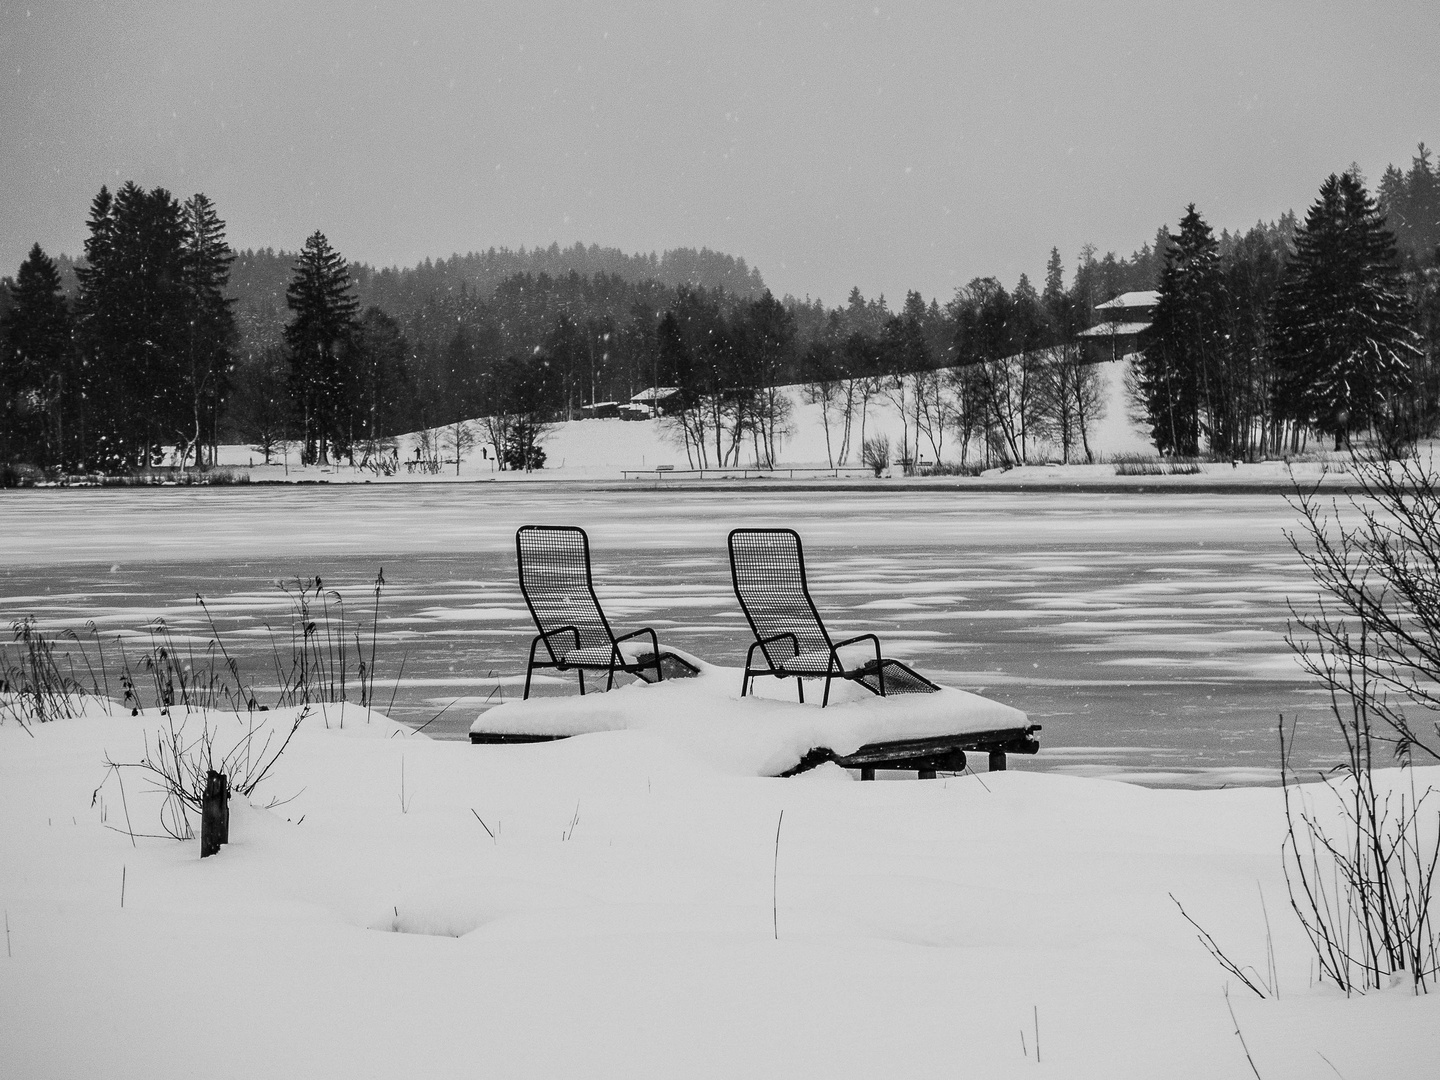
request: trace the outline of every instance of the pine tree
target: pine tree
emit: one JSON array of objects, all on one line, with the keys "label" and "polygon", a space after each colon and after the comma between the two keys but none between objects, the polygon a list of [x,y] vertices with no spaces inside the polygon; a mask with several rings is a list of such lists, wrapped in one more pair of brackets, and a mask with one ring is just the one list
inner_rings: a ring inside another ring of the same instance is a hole
[{"label": "pine tree", "polygon": [[1440,264],[1440,171],[1431,164],[1432,151],[1420,142],[1408,173],[1391,164],[1387,167],[1378,187],[1378,207],[1387,227],[1394,235],[1397,249],[1406,265],[1424,267]]},{"label": "pine tree", "polygon": [[1230,384],[1234,429],[1240,437],[1232,452],[1237,456],[1251,457],[1267,445],[1279,453],[1283,430],[1270,413],[1274,368],[1269,348],[1270,314],[1289,242],[1276,227],[1257,225],[1244,234],[1236,233],[1229,252],[1221,255],[1225,282],[1226,356],[1232,378]]},{"label": "pine tree", "polygon": [[1347,442],[1352,432],[1374,425],[1389,445],[1416,435],[1405,398],[1412,385],[1411,365],[1421,356],[1411,326],[1411,306],[1396,261],[1394,241],[1358,176],[1350,173],[1328,177],[1295,237],[1295,253],[1287,265],[1275,299],[1275,347],[1280,370],[1277,410],[1334,438],[1337,450]]},{"label": "pine tree", "polygon": [[213,460],[218,412],[229,390],[233,366],[231,352],[237,331],[232,309],[234,302],[223,295],[235,257],[225,240],[224,225],[207,196],[197,193],[184,206],[185,239],[184,254],[184,280],[189,308],[185,386],[193,427],[185,441],[194,448],[197,467],[202,463],[202,447],[209,442]]},{"label": "pine tree", "polygon": [[180,205],[161,187],[147,191],[129,182],[112,198],[104,188],[93,202],[86,251],[88,266],[78,272],[81,288],[77,304],[84,390],[80,414],[79,459],[84,465],[118,471],[152,464],[162,445],[183,440],[190,416],[185,387],[190,308],[184,281],[185,228]]},{"label": "pine tree", "polygon": [[64,457],[64,403],[67,378],[73,379],[72,325],[56,265],[36,243],[21,266],[10,293],[8,309],[0,320],[0,421],[0,461],[26,461],[43,466],[58,464]]},{"label": "pine tree", "polygon": [[290,352],[292,393],[298,405],[303,429],[304,462],[328,464],[331,445],[339,452],[349,447],[352,437],[351,423],[358,402],[350,355],[359,303],[354,295],[347,266],[342,256],[331,248],[325,236],[318,231],[307,239],[294,268],[294,275],[287,291],[287,306],[295,315],[285,330],[285,340]]},{"label": "pine tree", "polygon": [[1186,456],[1198,455],[1202,423],[1202,408],[1207,412],[1211,448],[1218,453],[1230,454],[1238,434],[1230,423],[1224,350],[1224,285],[1220,270],[1217,241],[1192,203],[1180,223],[1180,232],[1165,252],[1151,341],[1139,366],[1139,383],[1155,443],[1162,452]]},{"label": "pine tree", "polygon": [[[365,310],[358,324],[356,339],[357,365],[360,369],[361,411],[360,426],[364,439],[373,442],[407,428],[398,426],[406,416],[406,406],[414,397],[414,387],[409,381],[405,363],[409,346],[397,323],[376,305]],[[471,391],[462,397],[461,404],[466,407],[459,417],[466,420],[481,411],[480,379],[462,380],[461,387]]]},{"label": "pine tree", "polygon": [[1065,289],[1063,279],[1064,274],[1063,265],[1058,248],[1053,246],[1047,262],[1042,301],[1050,318],[1057,325],[1057,332],[1064,333],[1065,329],[1063,325],[1068,319],[1071,304]]}]

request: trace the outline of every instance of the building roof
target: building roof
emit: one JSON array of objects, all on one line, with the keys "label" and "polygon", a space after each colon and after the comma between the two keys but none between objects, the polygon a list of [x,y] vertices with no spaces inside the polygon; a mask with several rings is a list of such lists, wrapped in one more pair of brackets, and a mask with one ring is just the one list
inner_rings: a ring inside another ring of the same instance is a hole
[{"label": "building roof", "polygon": [[1121,311],[1129,309],[1154,307],[1158,303],[1159,293],[1156,289],[1123,293],[1108,301],[1096,305],[1095,311]]},{"label": "building roof", "polygon": [[630,401],[634,403],[643,404],[663,402],[679,394],[680,389],[672,387],[653,387],[642,390],[631,397]]},{"label": "building roof", "polygon": [[1137,335],[1149,329],[1153,323],[1147,322],[1104,322],[1091,327],[1080,332],[1079,337],[1096,338],[1129,335]]}]

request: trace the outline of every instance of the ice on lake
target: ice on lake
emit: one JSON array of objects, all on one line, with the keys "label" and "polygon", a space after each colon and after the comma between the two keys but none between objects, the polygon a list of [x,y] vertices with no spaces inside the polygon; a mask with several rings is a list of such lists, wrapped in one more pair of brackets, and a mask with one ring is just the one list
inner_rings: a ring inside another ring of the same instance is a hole
[{"label": "ice on lake", "polygon": [[[1315,694],[1284,641],[1289,599],[1305,600],[1310,584],[1283,534],[1297,523],[1283,497],[1252,494],[958,493],[952,490],[816,490],[756,482],[746,486],[667,490],[559,483],[14,492],[4,494],[6,544],[0,555],[0,607],[8,620],[32,614],[45,626],[148,639],[148,624],[157,618],[202,661],[211,632],[197,593],[247,678],[262,692],[275,683],[271,628],[289,628],[291,601],[276,583],[317,576],[343,596],[347,625],[369,645],[373,581],[382,566],[386,577],[376,638],[379,705],[431,734],[461,739],[478,709],[516,695],[533,629],[515,581],[513,537],[521,523],[578,524],[590,533],[599,597],[617,628],[651,625],[669,642],[720,665],[740,665],[751,638],[730,588],[724,538],[732,526],[784,525],[803,535],[813,594],[833,631],[880,633],[891,655],[910,658],[935,680],[1015,705],[1044,726],[1041,754],[1016,766],[1193,786],[1274,780],[1277,715],[1302,716],[1301,764],[1328,765],[1335,752]],[[573,679],[537,679],[538,693],[573,693]]]}]

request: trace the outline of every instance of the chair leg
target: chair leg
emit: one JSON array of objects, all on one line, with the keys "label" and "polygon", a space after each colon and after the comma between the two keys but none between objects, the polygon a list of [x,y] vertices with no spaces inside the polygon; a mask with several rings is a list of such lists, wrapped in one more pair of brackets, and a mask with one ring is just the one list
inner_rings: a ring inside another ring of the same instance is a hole
[{"label": "chair leg", "polygon": [[582,697],[585,693],[584,672],[583,668],[577,668],[577,676],[579,687],[579,692]]},{"label": "chair leg", "polygon": [[796,676],[796,680],[799,702],[803,704],[804,703],[803,680],[800,676]]},{"label": "chair leg", "polygon": [[525,684],[522,700],[527,700],[530,692],[532,675],[536,665],[535,660],[536,650],[540,640],[538,638],[532,642],[528,659]]},{"label": "chair leg", "polygon": [[822,708],[827,707],[830,690],[833,679],[833,675],[827,675],[825,681],[824,692],[822,700]]}]

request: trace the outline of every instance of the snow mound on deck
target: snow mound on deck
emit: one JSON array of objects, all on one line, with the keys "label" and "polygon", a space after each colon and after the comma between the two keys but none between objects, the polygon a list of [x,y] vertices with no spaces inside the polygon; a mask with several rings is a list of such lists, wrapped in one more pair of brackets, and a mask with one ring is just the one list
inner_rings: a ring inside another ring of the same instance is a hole
[{"label": "snow mound on deck", "polygon": [[649,684],[637,682],[603,693],[507,701],[484,712],[471,724],[471,733],[568,736],[637,729],[680,745],[725,772],[744,775],[776,775],[794,767],[813,749],[826,749],[843,756],[871,743],[1027,727],[1025,712],[968,692],[946,687],[934,693],[878,697],[857,686],[838,680],[832,685],[830,706],[821,709],[822,682],[810,680],[805,704],[770,696],[779,693],[794,694],[794,682],[755,679],[755,694],[741,698],[742,669],[713,666],[686,655],[701,671],[696,677]]}]

